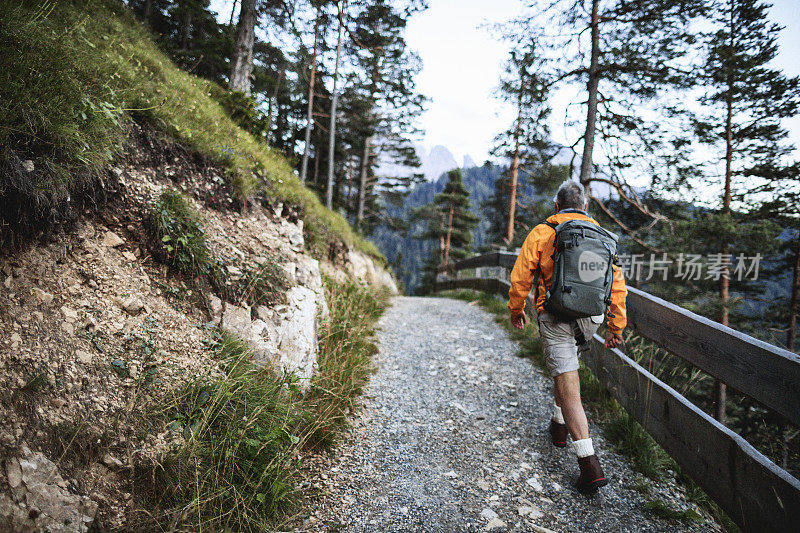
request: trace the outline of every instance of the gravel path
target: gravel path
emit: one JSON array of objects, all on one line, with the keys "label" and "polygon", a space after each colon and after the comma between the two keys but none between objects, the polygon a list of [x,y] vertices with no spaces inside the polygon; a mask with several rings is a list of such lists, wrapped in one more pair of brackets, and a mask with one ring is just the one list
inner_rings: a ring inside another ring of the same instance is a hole
[{"label": "gravel path", "polygon": [[[336,450],[333,462],[320,484],[329,492],[303,526],[313,530],[376,531],[477,531],[495,528],[499,531],[632,531],[700,531],[715,528],[713,522],[702,524],[657,518],[643,507],[649,497],[633,489],[638,477],[632,470],[628,460],[609,450],[596,427],[592,428],[595,445],[611,482],[599,495],[587,498],[571,490],[571,482],[578,472],[573,452],[551,446],[546,429],[551,413],[551,381],[527,360],[516,357],[517,347],[487,312],[473,305],[451,299],[398,297],[382,319],[376,370],[367,389],[364,408],[357,417],[349,439]],[[653,485],[650,493],[676,507],[689,507],[677,486],[660,483]]]}]

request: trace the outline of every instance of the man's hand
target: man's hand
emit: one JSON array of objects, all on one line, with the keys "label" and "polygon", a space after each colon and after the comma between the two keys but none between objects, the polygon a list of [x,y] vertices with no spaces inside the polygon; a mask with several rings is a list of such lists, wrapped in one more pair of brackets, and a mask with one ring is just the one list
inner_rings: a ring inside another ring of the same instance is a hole
[{"label": "man's hand", "polygon": [[527,322],[527,318],[524,312],[520,314],[511,317],[511,324],[516,328],[521,330],[525,328]]},{"label": "man's hand", "polygon": [[622,333],[617,333],[607,332],[606,339],[604,344],[606,348],[615,348],[621,345],[623,341]]}]

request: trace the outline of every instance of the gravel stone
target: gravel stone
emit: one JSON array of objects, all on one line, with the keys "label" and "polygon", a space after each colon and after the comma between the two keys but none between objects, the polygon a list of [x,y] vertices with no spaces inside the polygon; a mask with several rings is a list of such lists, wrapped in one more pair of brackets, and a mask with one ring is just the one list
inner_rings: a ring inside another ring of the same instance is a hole
[{"label": "gravel stone", "polygon": [[[552,380],[528,360],[517,357],[518,347],[494,321],[494,317],[475,305],[452,299],[397,297],[380,322],[379,352],[375,357],[376,371],[365,391],[365,400],[344,443],[330,456],[324,497],[312,505],[311,515],[300,528],[317,531],[482,531],[490,524],[511,531],[537,531],[660,532],[720,530],[704,512],[705,524],[656,518],[643,507],[646,500],[677,493],[674,482],[653,482],[649,497],[634,490],[637,477],[628,459],[612,451],[595,425],[590,428],[596,450],[611,483],[598,494],[587,498],[571,488],[579,468],[571,450],[555,448],[550,442],[547,428],[552,411]],[[682,509],[695,506],[682,498],[676,502]],[[534,489],[527,482],[533,478],[539,485]]]}]

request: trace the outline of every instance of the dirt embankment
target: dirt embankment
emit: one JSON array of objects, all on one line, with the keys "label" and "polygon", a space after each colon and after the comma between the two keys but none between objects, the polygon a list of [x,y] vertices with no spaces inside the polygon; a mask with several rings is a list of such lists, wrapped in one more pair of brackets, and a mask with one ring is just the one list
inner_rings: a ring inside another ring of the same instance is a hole
[{"label": "dirt embankment", "polygon": [[[105,528],[122,528],[131,509],[131,473],[144,464],[152,463],[181,437],[162,427],[146,432],[137,421],[143,407],[185,382],[188,377],[221,372],[206,346],[213,323],[225,322],[225,313],[246,309],[248,327],[264,325],[250,341],[268,343],[275,353],[302,349],[313,369],[314,339],[299,348],[293,344],[308,317],[291,307],[294,300],[277,298],[252,307],[237,301],[224,302],[219,290],[181,278],[152,256],[145,222],[159,194],[168,187],[182,191],[201,215],[210,249],[225,276],[223,284],[235,284],[247,273],[273,263],[280,267],[287,292],[314,299],[310,320],[317,320],[325,304],[319,271],[336,276],[351,275],[370,282],[393,285],[392,277],[368,258],[343,246],[336,262],[320,263],[306,252],[301,213],[292,207],[263,201],[237,207],[226,187],[223,171],[153,133],[136,129],[126,150],[106,182],[111,203],[85,216],[72,231],[48,243],[32,244],[25,249],[0,256],[0,458],[0,530],[87,531],[94,520]],[[264,352],[265,358],[292,371],[291,365],[275,358],[273,352]]]}]

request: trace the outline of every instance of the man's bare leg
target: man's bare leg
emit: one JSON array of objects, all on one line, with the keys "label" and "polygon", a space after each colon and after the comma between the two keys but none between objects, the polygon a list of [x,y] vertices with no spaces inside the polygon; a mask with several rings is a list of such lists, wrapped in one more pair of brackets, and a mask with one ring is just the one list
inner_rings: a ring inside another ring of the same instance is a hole
[{"label": "man's bare leg", "polygon": [[554,381],[554,392],[556,405],[560,407],[566,424],[570,433],[575,441],[589,438],[588,422],[582,404],[580,394],[580,384],[578,371],[570,371],[555,376]]}]

